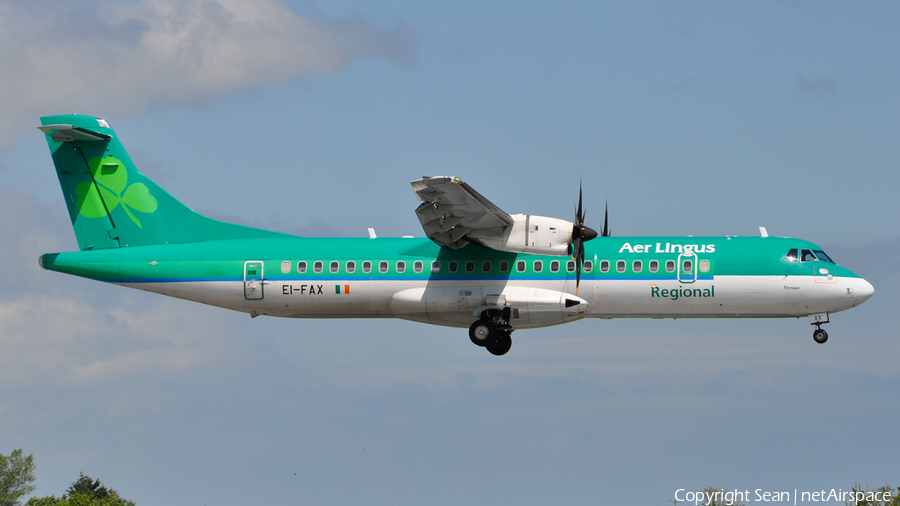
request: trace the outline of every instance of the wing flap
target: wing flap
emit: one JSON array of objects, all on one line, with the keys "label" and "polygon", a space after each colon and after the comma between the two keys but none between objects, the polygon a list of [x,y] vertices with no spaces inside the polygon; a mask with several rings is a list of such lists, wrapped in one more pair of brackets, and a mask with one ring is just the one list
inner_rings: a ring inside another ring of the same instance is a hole
[{"label": "wing flap", "polygon": [[468,234],[473,231],[501,230],[512,225],[514,221],[512,217],[500,209],[459,178],[450,176],[425,177],[410,183],[421,203],[415,211],[427,236],[439,245],[457,249],[469,243]]}]

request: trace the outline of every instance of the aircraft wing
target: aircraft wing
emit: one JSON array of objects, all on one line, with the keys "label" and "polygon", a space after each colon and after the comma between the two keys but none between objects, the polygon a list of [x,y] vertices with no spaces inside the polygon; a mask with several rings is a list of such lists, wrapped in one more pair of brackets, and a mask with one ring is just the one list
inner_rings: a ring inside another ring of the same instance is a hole
[{"label": "aircraft wing", "polygon": [[425,177],[410,183],[421,203],[415,211],[427,236],[440,246],[458,249],[468,244],[470,234],[477,236],[489,231],[500,231],[512,226],[516,222],[513,218],[489,201],[461,179],[452,176]]}]

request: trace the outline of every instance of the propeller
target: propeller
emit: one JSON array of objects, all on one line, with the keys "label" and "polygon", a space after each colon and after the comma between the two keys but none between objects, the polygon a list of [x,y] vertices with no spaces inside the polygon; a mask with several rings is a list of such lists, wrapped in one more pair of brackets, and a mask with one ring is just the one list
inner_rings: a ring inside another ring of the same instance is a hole
[{"label": "propeller", "polygon": [[[573,258],[576,263],[576,295],[577,295],[580,283],[580,277],[585,256],[583,243],[593,239],[598,236],[596,231],[584,225],[585,215],[583,208],[582,185],[580,181],[579,190],[579,198],[576,213],[576,218],[573,227],[572,238],[573,236]],[[604,233],[609,232],[604,225]]]},{"label": "propeller", "polygon": [[602,237],[609,237],[611,236],[610,231],[608,225],[608,198],[607,196],[606,202],[606,206],[604,220],[604,225],[601,234]]}]

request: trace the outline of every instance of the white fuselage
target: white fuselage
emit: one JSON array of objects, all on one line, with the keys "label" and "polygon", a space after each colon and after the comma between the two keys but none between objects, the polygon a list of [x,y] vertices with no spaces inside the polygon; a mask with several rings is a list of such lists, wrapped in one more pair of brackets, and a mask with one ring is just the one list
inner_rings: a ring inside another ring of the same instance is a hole
[{"label": "white fuselage", "polygon": [[676,281],[612,280],[584,276],[576,296],[574,277],[558,280],[527,280],[525,284],[511,280],[462,282],[458,281],[326,280],[263,281],[261,299],[248,300],[245,296],[245,283],[238,281],[210,281],[150,283],[121,283],[122,285],[257,315],[304,318],[398,318],[446,326],[467,327],[483,309],[508,306],[513,309],[512,326],[519,328],[547,326],[582,318],[705,318],[804,317],[812,314],[837,312],[857,306],[872,296],[873,287],[863,278],[835,277],[827,281],[809,276],[717,276],[713,279],[684,283]]}]

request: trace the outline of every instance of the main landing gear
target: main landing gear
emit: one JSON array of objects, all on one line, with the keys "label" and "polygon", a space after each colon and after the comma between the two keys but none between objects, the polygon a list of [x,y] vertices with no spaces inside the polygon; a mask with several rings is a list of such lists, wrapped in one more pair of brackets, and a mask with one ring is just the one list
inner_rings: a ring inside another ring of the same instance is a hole
[{"label": "main landing gear", "polygon": [[508,307],[501,310],[487,310],[481,313],[481,318],[473,323],[470,327],[469,334],[471,341],[478,346],[484,347],[492,354],[498,356],[503,355],[509,351],[512,345],[511,334],[514,329],[509,325],[510,309]]}]

